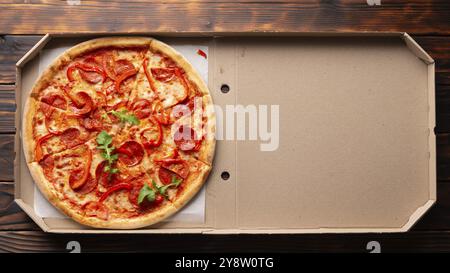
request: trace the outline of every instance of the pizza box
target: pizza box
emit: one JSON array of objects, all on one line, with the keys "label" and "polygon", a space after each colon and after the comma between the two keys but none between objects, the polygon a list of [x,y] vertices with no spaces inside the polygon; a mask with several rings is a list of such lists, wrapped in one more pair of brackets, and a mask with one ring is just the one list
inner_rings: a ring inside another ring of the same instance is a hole
[{"label": "pizza box", "polygon": [[205,185],[204,196],[200,203],[203,218],[192,221],[175,217],[155,225],[136,230],[102,230],[82,226],[65,217],[43,217],[36,212],[36,191],[24,159],[21,138],[21,125],[23,105],[39,73],[39,63],[52,54],[41,54],[44,50],[51,53],[62,44],[74,45],[93,36],[51,34],[44,37],[17,63],[15,163],[15,201],[44,231],[58,233],[194,233],[217,234],[252,233],[345,233],[368,232],[404,232],[409,230],[436,201],[435,102],[434,73],[434,60],[406,33],[321,33],[193,33],[139,34],[155,37],[171,45],[206,46],[208,52],[207,63],[208,85],[216,107],[217,123],[217,142],[213,169]]}]

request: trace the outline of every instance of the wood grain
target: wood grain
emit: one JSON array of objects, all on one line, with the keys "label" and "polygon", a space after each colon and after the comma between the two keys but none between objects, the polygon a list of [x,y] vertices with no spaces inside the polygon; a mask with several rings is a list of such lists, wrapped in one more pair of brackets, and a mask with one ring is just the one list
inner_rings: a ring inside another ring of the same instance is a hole
[{"label": "wood grain", "polygon": [[15,94],[14,85],[0,85],[0,133],[15,133],[15,108],[16,110],[15,101]]},{"label": "wood grain", "polygon": [[0,135],[0,181],[13,181],[14,177],[13,172],[13,164],[15,155],[14,152],[14,135]]},{"label": "wood grain", "polygon": [[[368,6],[365,0],[311,0],[301,1],[279,0],[241,0],[237,3],[230,0],[167,0],[162,3],[156,0],[126,0],[92,1],[82,0],[79,6],[68,5],[65,0],[3,0],[0,4],[0,34],[35,34],[31,36],[20,36],[10,35],[0,36],[0,181],[10,181],[0,183],[0,252],[66,252],[66,242],[73,240],[80,241],[83,252],[129,251],[162,252],[187,252],[191,251],[208,253],[220,251],[259,252],[366,252],[365,247],[368,241],[376,240],[381,243],[383,252],[413,251],[418,252],[447,252],[450,248],[450,182],[450,147],[450,19],[450,0],[429,0],[382,0],[382,6]],[[419,222],[412,231],[404,234],[307,235],[239,235],[235,236],[167,235],[108,236],[90,235],[57,235],[43,233],[13,201],[13,182],[14,104],[15,62],[43,36],[37,34],[68,32],[82,33],[105,32],[176,32],[181,35],[199,31],[206,32],[314,31],[407,31],[436,61],[437,154],[438,188],[438,202]]]},{"label": "wood grain", "polygon": [[[42,36],[0,36],[0,84],[6,84],[4,83],[13,84],[15,81],[15,65],[18,60],[37,43]],[[0,18],[5,16],[0,5]]]},{"label": "wood grain", "polygon": [[261,253],[265,252],[280,253],[323,252],[367,252],[366,247],[367,243],[374,240],[380,242],[382,253],[399,252],[447,252],[450,247],[450,232],[446,231],[436,232],[413,232],[397,234],[368,234],[306,235],[202,235],[80,235],[73,234],[61,235],[44,233],[39,231],[13,231],[9,232],[0,232],[0,252],[68,252],[65,247],[69,241],[78,241],[81,246],[81,252],[158,252],[167,253],[171,252],[182,253],[190,252],[203,253],[232,252],[240,253],[253,252]]},{"label": "wood grain", "polygon": [[11,230],[39,230],[39,228],[20,208],[14,201],[14,183],[0,182],[0,231]]},{"label": "wood grain", "polygon": [[436,88],[436,125],[437,125],[436,129],[436,133],[441,133],[445,134],[450,133],[450,85],[437,85]]},{"label": "wood grain", "polygon": [[0,19],[0,33],[17,34],[71,32],[175,32],[219,32],[224,31],[235,32],[276,31],[298,31],[404,31],[416,34],[450,34],[450,2],[443,0],[426,1],[422,0],[383,0],[381,6],[369,6],[365,0],[346,0],[328,1],[318,0],[296,1],[252,1],[238,2],[227,0],[207,1],[183,0],[155,1],[118,0],[110,1],[91,1],[81,0],[81,5],[68,5],[77,1],[46,0],[34,1],[4,1],[0,5],[1,14]]}]

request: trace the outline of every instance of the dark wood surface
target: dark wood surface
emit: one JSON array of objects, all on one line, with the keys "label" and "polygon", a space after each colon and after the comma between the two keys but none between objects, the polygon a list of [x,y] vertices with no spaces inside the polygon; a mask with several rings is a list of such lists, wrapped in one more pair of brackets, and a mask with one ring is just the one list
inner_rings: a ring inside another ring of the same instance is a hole
[{"label": "dark wood surface", "polygon": [[[84,252],[114,251],[213,252],[235,251],[242,252],[367,252],[366,245],[371,240],[379,241],[383,252],[450,252],[450,1],[444,0],[437,1],[414,0],[407,1],[381,0],[381,6],[369,6],[365,0],[350,0],[264,1],[242,0],[238,2],[226,0],[195,1],[189,0],[155,1],[134,0],[118,1],[81,1],[81,5],[69,5],[68,1],[54,0],[0,0],[0,43],[0,252],[65,252],[67,242],[74,240],[79,241]],[[90,235],[57,235],[43,233],[24,212],[13,202],[14,196],[13,158],[14,154],[14,110],[15,62],[46,33],[144,32],[245,32],[249,31],[407,31],[436,61],[436,90],[438,202],[410,232],[402,234],[282,235],[227,235],[223,236],[187,235],[138,235],[134,236]]]}]

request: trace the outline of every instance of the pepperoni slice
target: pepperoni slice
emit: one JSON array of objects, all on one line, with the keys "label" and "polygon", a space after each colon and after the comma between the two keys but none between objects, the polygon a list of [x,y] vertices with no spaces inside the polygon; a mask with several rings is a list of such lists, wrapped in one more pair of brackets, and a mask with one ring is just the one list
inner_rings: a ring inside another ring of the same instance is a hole
[{"label": "pepperoni slice", "polygon": [[[81,132],[76,128],[69,128],[59,134],[54,134],[50,133],[41,137],[37,142],[35,149],[35,157],[37,162],[43,159],[46,155],[44,152],[44,145],[51,139],[56,138],[62,146],[66,149],[72,148],[84,142],[84,137],[81,137]],[[57,149],[52,152],[58,152],[64,149]]]},{"label": "pepperoni slice", "polygon": [[74,100],[70,105],[71,112],[75,115],[80,116],[88,113],[92,110],[93,106],[93,102],[90,96],[85,92],[81,92],[83,91],[77,93],[75,98],[74,99]]},{"label": "pepperoni slice", "polygon": [[92,217],[96,217],[103,220],[107,220],[109,215],[107,207],[100,202],[92,201],[89,202],[82,206],[82,208],[84,211],[85,216]]},{"label": "pepperoni slice", "polygon": [[174,173],[164,168],[159,168],[158,173],[159,178],[162,183],[166,185],[171,183],[173,175],[175,175]]},{"label": "pepperoni slice", "polygon": [[81,70],[79,70],[79,73],[82,78],[89,83],[95,84],[100,82],[103,81],[104,77],[103,75],[96,72],[92,72]]},{"label": "pepperoni slice", "polygon": [[40,160],[38,160],[40,166],[42,167],[45,177],[50,180],[52,179],[52,172],[55,165],[53,156],[49,155],[46,155],[45,157]]},{"label": "pepperoni slice", "polygon": [[117,149],[117,153],[119,153],[119,160],[124,164],[128,166],[134,166],[138,164],[142,161],[144,155],[144,151],[143,148],[138,142],[134,141],[128,141],[123,144]]},{"label": "pepperoni slice", "polygon": [[159,81],[162,82],[168,82],[174,79],[176,74],[175,73],[176,68],[151,68],[151,72],[154,78]]},{"label": "pepperoni slice", "polygon": [[40,104],[39,108],[41,112],[42,111],[45,117],[50,117],[53,113],[55,110],[55,108],[51,107],[51,106],[45,103],[40,103]]},{"label": "pepperoni slice", "polygon": [[72,171],[69,177],[69,184],[72,189],[75,190],[79,189],[85,185],[90,175],[89,174],[92,158],[92,153],[90,149],[86,149],[86,151],[87,155],[83,157],[85,157],[84,166],[81,168],[76,169]]},{"label": "pepperoni slice", "polygon": [[82,141],[80,137],[81,135],[80,130],[76,128],[69,128],[59,135],[59,137],[61,141],[66,147],[67,148],[71,148],[81,143]]},{"label": "pepperoni slice", "polygon": [[61,95],[57,94],[46,94],[40,101],[48,105],[64,110],[66,110],[67,106],[67,102],[65,98]]},{"label": "pepperoni slice", "polygon": [[97,109],[93,112],[90,113],[92,114],[88,117],[83,118],[81,123],[83,127],[90,131],[101,131],[104,127],[104,126],[99,109]]},{"label": "pepperoni slice", "polygon": [[161,165],[164,168],[176,174],[180,177],[184,179],[188,176],[190,171],[188,163],[185,160],[176,158],[177,159],[169,159],[157,160]]},{"label": "pepperoni slice", "polygon": [[149,119],[152,124],[152,126],[147,128],[142,131],[141,132],[140,139],[145,148],[148,148],[160,146],[162,142],[162,129],[160,123],[155,119]]},{"label": "pepperoni slice", "polygon": [[149,117],[152,112],[152,105],[150,101],[146,99],[139,99],[132,104],[132,109],[137,118],[142,119]]},{"label": "pepperoni slice", "polygon": [[173,61],[170,57],[166,56],[161,56],[162,58],[163,63],[167,66],[165,67],[172,68],[176,68],[177,66],[175,62],[176,61]]},{"label": "pepperoni slice", "polygon": [[[101,52],[96,52],[98,53],[94,53],[86,57],[83,63],[91,64],[97,66],[101,66],[102,60],[103,56],[99,53]],[[103,67],[99,67],[101,68]]]},{"label": "pepperoni slice", "polygon": [[97,119],[94,119],[90,117],[86,117],[88,118],[84,118],[83,121],[82,125],[88,130],[95,131],[101,131],[102,129],[102,124],[101,120]]},{"label": "pepperoni slice", "polygon": [[129,61],[125,59],[120,59],[115,62],[114,71],[115,75],[119,76],[130,71],[134,71],[137,72],[133,64]]},{"label": "pepperoni slice", "polygon": [[180,176],[165,168],[161,167],[158,171],[158,175],[160,180],[163,184],[167,185],[171,183],[172,183],[173,176],[174,177],[178,179],[182,179]]},{"label": "pepperoni slice", "polygon": [[201,145],[202,139],[198,137],[195,131],[190,127],[186,125],[183,125],[178,128],[174,135],[174,141],[178,148],[183,151],[197,151],[200,149]]},{"label": "pepperoni slice", "polygon": [[90,175],[89,176],[85,184],[80,188],[76,190],[77,193],[82,194],[87,194],[91,192],[95,189],[97,188],[98,184],[97,180]]}]

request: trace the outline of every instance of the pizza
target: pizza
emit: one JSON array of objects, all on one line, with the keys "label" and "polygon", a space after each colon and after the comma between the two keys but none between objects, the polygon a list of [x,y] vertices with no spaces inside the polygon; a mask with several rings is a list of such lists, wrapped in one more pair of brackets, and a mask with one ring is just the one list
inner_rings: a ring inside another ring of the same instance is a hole
[{"label": "pizza", "polygon": [[143,37],[115,37],[90,40],[77,45],[60,55],[39,78],[31,91],[24,108],[22,137],[25,156],[31,175],[41,192],[54,206],[79,223],[98,228],[125,229],[139,228],[159,222],[182,208],[202,187],[211,169],[215,144],[214,136],[215,118],[211,97],[208,88],[189,62],[171,47],[155,39]]}]

